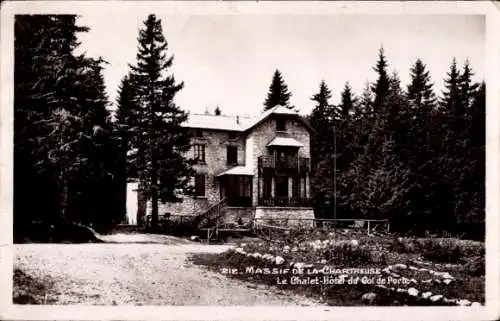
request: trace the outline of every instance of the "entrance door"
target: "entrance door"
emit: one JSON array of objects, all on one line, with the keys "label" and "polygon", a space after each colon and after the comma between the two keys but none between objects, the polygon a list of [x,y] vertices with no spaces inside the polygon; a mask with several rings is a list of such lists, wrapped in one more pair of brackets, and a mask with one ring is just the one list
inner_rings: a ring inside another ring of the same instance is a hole
[{"label": "entrance door", "polygon": [[276,176],[276,197],[282,198],[283,197],[288,197],[288,178],[287,176],[279,175],[280,176]]}]

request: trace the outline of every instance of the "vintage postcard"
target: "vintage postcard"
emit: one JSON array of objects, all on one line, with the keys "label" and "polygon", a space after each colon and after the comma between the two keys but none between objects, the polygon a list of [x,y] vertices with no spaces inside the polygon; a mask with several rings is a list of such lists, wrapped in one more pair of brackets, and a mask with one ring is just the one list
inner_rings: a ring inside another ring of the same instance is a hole
[{"label": "vintage postcard", "polygon": [[1,71],[2,181],[1,318],[20,320],[164,319],[171,320],[400,319],[490,320],[499,318],[498,166],[499,162],[498,108],[500,59],[498,8],[491,2],[166,2],[33,1],[2,4]]}]

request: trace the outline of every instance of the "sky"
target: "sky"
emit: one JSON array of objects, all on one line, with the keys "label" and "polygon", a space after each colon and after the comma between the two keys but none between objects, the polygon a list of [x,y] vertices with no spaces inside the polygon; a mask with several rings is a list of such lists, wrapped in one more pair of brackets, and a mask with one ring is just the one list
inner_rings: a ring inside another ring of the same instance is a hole
[{"label": "sky", "polygon": [[[485,18],[479,15],[275,15],[268,14],[250,15],[211,15],[163,14],[155,12],[162,21],[164,34],[168,42],[168,55],[175,55],[171,71],[178,81],[183,81],[186,87],[177,94],[175,101],[182,109],[195,113],[203,113],[207,108],[211,113],[218,104],[223,114],[255,115],[262,111],[274,70],[280,69],[291,93],[291,102],[304,114],[309,113],[315,105],[309,98],[318,91],[321,80],[325,80],[332,92],[332,103],[338,103],[343,84],[348,81],[356,94],[361,94],[366,82],[376,80],[376,75],[372,68],[376,62],[379,48],[383,45],[389,65],[389,72],[397,71],[404,87],[408,82],[410,68],[417,58],[422,59],[430,71],[432,81],[438,94],[443,90],[443,80],[454,56],[460,66],[468,58],[476,74],[473,80],[480,81],[484,79],[485,43]],[[114,102],[121,79],[128,71],[128,63],[134,64],[136,59],[138,30],[142,27],[146,16],[131,10],[115,15],[111,12],[81,16],[78,24],[90,27],[90,32],[78,35],[81,42],[80,51],[92,56],[101,56],[110,63],[105,67],[104,76],[108,94]]]}]

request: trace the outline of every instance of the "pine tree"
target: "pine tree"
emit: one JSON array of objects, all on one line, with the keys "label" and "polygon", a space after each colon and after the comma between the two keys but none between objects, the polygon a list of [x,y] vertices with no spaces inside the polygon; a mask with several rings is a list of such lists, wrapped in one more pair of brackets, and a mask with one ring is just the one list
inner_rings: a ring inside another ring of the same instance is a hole
[{"label": "pine tree", "polygon": [[379,49],[378,61],[373,69],[377,73],[378,77],[376,82],[370,87],[375,96],[373,104],[373,108],[376,109],[381,105],[384,99],[387,95],[389,90],[390,82],[390,78],[387,71],[388,64],[385,55],[383,47]]},{"label": "pine tree", "polygon": [[360,99],[358,104],[357,105],[356,115],[362,116],[360,115],[365,114],[367,118],[372,116],[374,111],[373,110],[373,99],[371,90],[369,82],[366,82]]},{"label": "pine tree", "polygon": [[436,98],[432,88],[433,88],[428,70],[426,70],[426,65],[418,58],[410,70],[411,83],[407,87],[407,98],[411,108],[415,110],[417,118],[430,114],[431,110],[434,109],[436,102]]},{"label": "pine tree", "polygon": [[343,90],[341,93],[341,103],[340,108],[343,120],[344,119],[348,119],[351,114],[354,111],[356,103],[351,87],[350,88],[349,82],[346,82]]},{"label": "pine tree", "polygon": [[332,97],[331,92],[324,80],[322,80],[319,87],[319,92],[313,95],[311,98],[312,101],[317,102],[311,113],[309,120],[311,123],[311,125],[317,125],[318,129],[320,125],[324,125],[330,119],[331,115],[331,107],[328,100]]},{"label": "pine tree", "polygon": [[368,152],[368,140],[369,134],[373,125],[374,115],[372,94],[369,82],[366,82],[361,96],[359,100],[357,100],[354,106],[354,114],[352,126],[353,141],[352,145],[355,150],[356,154]]},{"label": "pine tree", "polygon": [[173,63],[173,57],[167,57],[168,44],[163,34],[161,22],[154,14],[150,14],[144,22],[144,27],[139,30],[137,64],[131,67],[134,81],[134,89],[139,105],[137,116],[137,129],[134,133],[133,142],[137,157],[131,157],[131,161],[138,169],[137,177],[146,197],[151,199],[152,207],[152,228],[156,229],[158,221],[158,201],[165,202],[176,199],[176,191],[188,188],[190,180],[193,175],[191,165],[184,156],[190,147],[190,133],[181,125],[189,116],[174,103],[174,97],[183,87],[183,82],[176,83],[174,76],[168,73]]},{"label": "pine tree", "polygon": [[[395,135],[399,128],[399,115],[402,105],[402,95],[399,77],[395,72],[391,77],[387,76],[386,67],[381,68],[378,82],[376,86],[371,89],[376,89],[375,94],[375,98],[374,109],[372,119],[372,124],[369,135],[369,153],[378,153],[382,150],[382,146],[385,141],[392,141],[396,138]],[[377,65],[386,66],[385,60],[382,49],[379,60]],[[395,142],[398,147],[401,142]],[[383,92],[379,89],[383,87]],[[386,85],[377,85],[386,83]],[[377,101],[379,102],[377,106]]]},{"label": "pine tree", "polygon": [[426,69],[426,65],[419,58],[410,69],[410,75],[411,79],[406,91],[406,99],[409,107],[408,114],[407,146],[414,146],[406,151],[405,161],[410,172],[410,179],[412,183],[408,202],[407,206],[412,215],[412,220],[424,225],[428,222],[432,221],[431,214],[436,203],[439,202],[439,195],[437,186],[434,182],[438,172],[435,159],[437,157],[437,153],[435,141],[439,140],[439,125],[436,121],[435,117],[436,99],[430,77],[429,73]]},{"label": "pine tree", "polygon": [[126,75],[121,80],[118,91],[118,96],[116,100],[116,104],[114,128],[115,135],[119,142],[119,152],[117,168],[119,169],[119,177],[122,190],[126,200],[128,177],[135,177],[137,176],[127,159],[132,148],[132,142],[134,135],[134,131],[137,127],[135,121],[137,118],[136,114],[138,110],[138,106],[130,75]]},{"label": "pine tree", "polygon": [[463,115],[464,112],[459,105],[460,99],[460,73],[457,67],[457,63],[454,57],[450,66],[450,70],[447,74],[448,78],[445,81],[445,91],[443,91],[442,96],[440,103],[441,110],[445,113],[456,115]]},{"label": "pine tree", "polygon": [[474,73],[470,64],[468,58],[465,62],[461,73],[459,79],[460,104],[465,111],[467,113],[471,106],[473,102],[479,86],[479,84],[472,82],[472,76],[474,76]]},{"label": "pine tree", "polygon": [[[140,114],[139,116],[140,109],[136,91],[134,87],[133,76],[129,74],[122,78],[118,93],[116,115],[115,113],[116,120],[115,124],[118,137],[120,136],[122,152],[126,155],[134,154],[132,148],[138,144],[136,135],[135,134],[138,130],[139,126]],[[137,177],[137,170],[133,167],[134,163],[128,165],[128,171],[131,177]]]},{"label": "pine tree", "polygon": [[469,164],[468,178],[463,185],[468,184],[467,191],[469,191],[469,201],[462,202],[468,206],[460,219],[460,223],[468,230],[473,237],[484,236],[485,230],[485,184],[486,170],[485,165],[486,159],[485,150],[486,106],[486,87],[484,81],[477,85],[477,90],[474,96],[469,117],[470,123],[468,130],[468,136],[470,140],[469,149]]},{"label": "pine tree", "polygon": [[444,163],[443,168],[455,165],[456,158],[455,158],[462,140],[465,127],[464,117],[466,113],[465,107],[463,104],[461,93],[461,76],[457,66],[456,59],[453,58],[449,71],[445,80],[445,89],[440,100],[440,115],[442,122],[441,134],[443,138],[441,141],[442,154]]},{"label": "pine tree", "polygon": [[334,108],[330,104],[329,100],[332,96],[331,91],[323,79],[319,87],[319,91],[310,98],[316,103],[309,117],[309,121],[315,132],[311,138],[311,161],[313,170],[312,185],[312,192],[316,211],[323,217],[332,208],[333,190],[333,153],[333,142],[332,138],[333,122],[336,117]]},{"label": "pine tree", "polygon": [[[321,81],[319,88],[319,92],[312,96],[311,98],[316,104],[309,117],[309,122],[316,132],[312,138],[312,154],[317,155],[325,150],[326,146],[330,144],[329,134],[335,117],[334,110],[328,101],[332,96],[330,90],[325,82]],[[313,158],[313,164],[317,165],[317,160]]]},{"label": "pine tree", "polygon": [[432,157],[433,146],[435,137],[439,136],[434,124],[434,114],[436,107],[437,100],[433,90],[433,85],[431,82],[430,76],[425,64],[419,58],[411,68],[410,73],[411,80],[406,91],[406,96],[409,106],[409,121],[411,125],[409,130],[409,134],[412,144],[419,146],[419,150],[414,156],[420,159],[415,162],[419,164],[423,161]]},{"label": "pine tree", "polygon": [[473,102],[469,115],[470,123],[468,134],[471,140],[471,144],[478,147],[483,148],[485,147],[485,134],[486,122],[485,118],[486,114],[486,86],[484,81],[478,84],[478,88],[474,95]]},{"label": "pine tree", "polygon": [[380,150],[381,145],[387,134],[382,132],[387,128],[388,119],[386,119],[388,110],[388,105],[383,105],[389,93],[390,88],[390,78],[387,71],[388,63],[385,56],[383,46],[379,50],[378,60],[373,70],[376,71],[378,76],[376,82],[372,84],[370,88],[374,96],[373,101],[371,104],[367,119],[369,124],[365,127],[368,131],[366,136],[365,153],[371,153]]},{"label": "pine tree", "polygon": [[[391,219],[391,222],[403,214],[405,209],[405,202],[407,191],[405,184],[408,176],[408,172],[401,163],[394,151],[393,146],[394,142],[390,140],[383,141],[379,155],[362,155],[354,161],[346,173],[343,179],[349,182],[349,190],[350,192],[348,205],[354,213],[362,217],[376,219]],[[370,160],[370,165],[366,163],[367,158],[374,157],[375,160]]]},{"label": "pine tree", "polygon": [[[69,203],[79,193],[86,193],[87,183],[101,179],[112,173],[113,167],[105,164],[111,158],[99,152],[108,150],[112,143],[103,139],[109,126],[109,120],[106,108],[107,102],[101,73],[103,60],[89,58],[84,55],[74,56],[74,50],[78,47],[77,33],[88,31],[88,28],[77,26],[75,15],[18,15],[15,22],[15,61],[16,67],[15,90],[15,156],[21,164],[25,164],[35,171],[49,186],[53,181],[59,195],[57,203],[58,213],[43,219],[55,221],[60,220],[66,222],[75,221],[89,221],[89,217],[78,216],[95,210],[90,205],[81,210],[74,206]],[[17,175],[15,181],[23,181]],[[75,182],[86,182],[82,186]]]},{"label": "pine tree", "polygon": [[138,111],[138,104],[136,100],[136,93],[135,93],[131,78],[131,75],[125,75],[121,80],[118,91],[118,96],[116,102],[117,107],[115,113],[116,123],[120,134],[126,142],[128,142],[132,133],[131,131],[134,127],[135,123],[134,122],[137,118],[136,114]]},{"label": "pine tree", "polygon": [[214,111],[214,114],[218,116],[222,115],[221,114],[221,111],[218,105]]},{"label": "pine tree", "polygon": [[484,101],[485,88],[479,84],[472,82],[471,78],[474,74],[468,60],[466,60],[459,77],[459,101],[460,111],[464,114],[456,115],[454,123],[457,129],[453,134],[457,143],[455,146],[456,167],[453,175],[456,182],[454,193],[456,197],[455,216],[458,224],[469,224],[476,225],[484,217],[482,211],[484,207],[474,208],[481,204],[484,204],[484,196],[485,172],[484,163],[485,159],[484,152],[484,145],[477,138],[479,137],[478,132],[474,133],[472,129],[481,123],[484,125],[485,106]]},{"label": "pine tree", "polygon": [[340,115],[339,119],[337,121],[337,127],[338,129],[336,134],[337,140],[337,148],[338,152],[337,159],[337,167],[340,171],[344,171],[352,160],[356,146],[355,134],[356,130],[354,126],[355,119],[353,115],[357,101],[348,82],[346,82],[341,93],[341,102],[338,108]]},{"label": "pine tree", "polygon": [[281,105],[291,109],[295,107],[290,105],[290,99],[291,95],[280,71],[276,70],[273,77],[269,90],[268,95],[264,103],[264,110],[266,110],[274,107],[277,105]]},{"label": "pine tree", "polygon": [[[142,128],[147,126],[144,119],[140,102],[140,97],[138,93],[136,78],[131,72],[122,78],[118,94],[115,126],[117,134],[121,141],[121,158],[122,162],[121,167],[125,174],[124,180],[126,189],[126,183],[139,181],[139,191],[144,191],[144,185],[142,181],[144,181],[142,169],[145,167],[145,161],[144,153],[139,151],[138,146],[141,146],[143,136],[139,133],[143,133]],[[145,192],[140,192],[139,195],[137,215],[136,221],[141,224],[145,215]]]}]

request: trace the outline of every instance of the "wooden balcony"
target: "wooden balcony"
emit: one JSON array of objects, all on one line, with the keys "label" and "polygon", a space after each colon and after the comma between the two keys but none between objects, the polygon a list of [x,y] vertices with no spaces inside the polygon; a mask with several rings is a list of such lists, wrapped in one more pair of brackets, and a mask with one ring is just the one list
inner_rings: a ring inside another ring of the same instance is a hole
[{"label": "wooden balcony", "polygon": [[296,171],[296,170],[302,173],[310,171],[310,158],[300,157],[294,156],[280,157],[266,156],[262,156],[258,158],[258,164],[259,168],[269,168],[274,169],[280,171],[289,171],[291,170]]},{"label": "wooden balcony", "polygon": [[293,198],[285,197],[262,197],[258,199],[258,205],[260,206],[283,207],[310,207],[311,205],[311,200],[307,198],[297,198],[291,197]]}]

